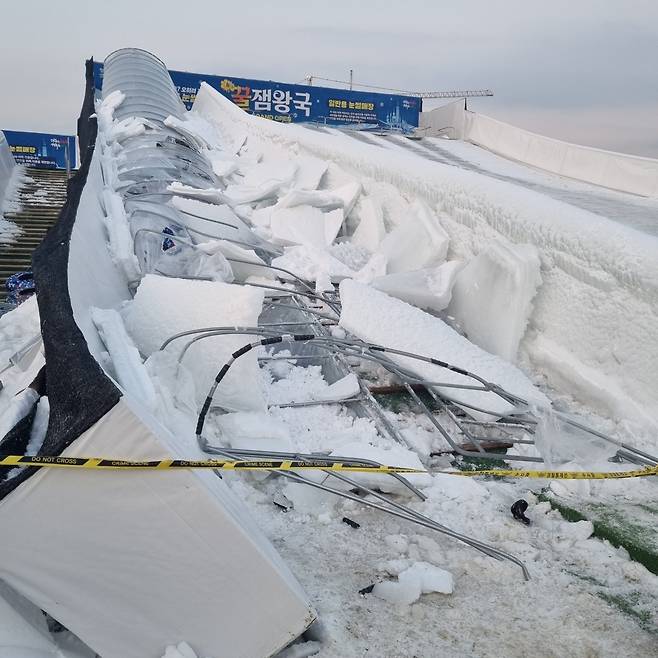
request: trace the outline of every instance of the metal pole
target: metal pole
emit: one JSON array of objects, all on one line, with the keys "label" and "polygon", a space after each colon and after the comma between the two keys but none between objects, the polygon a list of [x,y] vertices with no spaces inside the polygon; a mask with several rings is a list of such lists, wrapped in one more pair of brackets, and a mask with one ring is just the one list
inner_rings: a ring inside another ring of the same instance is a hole
[{"label": "metal pole", "polygon": [[350,69],[349,74],[349,90],[352,91],[353,87],[353,69]]}]

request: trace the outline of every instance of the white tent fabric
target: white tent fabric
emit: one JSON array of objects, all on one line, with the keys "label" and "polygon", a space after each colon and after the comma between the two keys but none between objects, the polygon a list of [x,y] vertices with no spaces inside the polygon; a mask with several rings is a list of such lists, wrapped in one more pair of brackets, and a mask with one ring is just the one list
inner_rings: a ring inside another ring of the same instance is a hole
[{"label": "white tent fabric", "polygon": [[[62,623],[104,658],[160,658],[166,645],[191,640],[200,656],[251,658],[270,656],[296,638],[316,617],[303,591],[269,542],[262,536],[224,482],[211,472],[187,471],[164,472],[70,471],[44,468],[0,502],[0,523],[4,531],[0,548],[0,575],[10,586]],[[102,455],[119,458],[158,459],[171,456],[172,440],[155,431],[126,397],[64,452],[64,456]]]}]

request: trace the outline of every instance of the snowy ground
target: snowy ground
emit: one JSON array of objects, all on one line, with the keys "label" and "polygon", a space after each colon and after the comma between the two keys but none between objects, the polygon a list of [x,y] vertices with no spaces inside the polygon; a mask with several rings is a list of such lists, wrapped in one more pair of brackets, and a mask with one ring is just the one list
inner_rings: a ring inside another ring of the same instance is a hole
[{"label": "snowy ground", "polygon": [[[326,303],[317,305],[330,336],[340,340],[350,333],[367,340],[418,351],[479,371],[520,395],[578,413],[595,426],[654,453],[658,383],[652,364],[658,362],[656,235],[651,219],[657,204],[567,181],[506,162],[467,144],[336,133],[255,120],[206,91],[183,127],[199,140],[223,186],[204,190],[176,185],[175,208],[201,213],[200,198],[215,200],[215,217],[235,222],[242,240],[260,239],[282,253],[273,262],[309,280],[320,294],[340,281],[343,308],[339,318]],[[654,656],[658,629],[658,577],[620,548],[595,537],[591,521],[566,521],[546,499],[550,495],[575,508],[588,504],[644,506],[649,524],[658,512],[657,478],[614,481],[559,481],[468,478],[438,473],[409,477],[428,498],[422,503],[390,478],[367,480],[402,503],[449,527],[516,556],[528,566],[529,582],[512,562],[495,560],[443,535],[282,478],[229,473],[224,476],[303,585],[319,615],[319,621],[284,658],[492,656]],[[263,289],[231,286],[229,282],[272,285],[255,266],[228,267],[226,259],[256,255],[220,240],[195,239],[197,259],[175,250],[163,256],[160,236],[137,262],[129,218],[116,191],[105,190],[110,253],[128,280],[142,268],[170,273],[172,278],[150,275],[141,280],[134,299],[109,312],[91,314],[108,353],[99,354],[105,369],[132,398],[163,419],[193,451],[197,406],[226,356],[248,339],[211,339],[192,347],[183,367],[175,368],[156,351],[164,338],[189,326],[245,326],[272,321],[272,310],[261,312]],[[233,386],[221,386],[216,396],[230,413],[212,411],[203,434],[211,445],[374,456],[384,463],[417,464],[436,470],[467,466],[447,455],[448,444],[405,398],[385,402],[387,420],[399,428],[405,447],[383,433],[350,402],[291,407],[296,402],[331,398],[329,371],[303,362],[271,361],[261,349],[246,356]],[[626,470],[634,466],[609,462],[611,450],[539,431],[542,444],[526,448],[528,454],[567,470]],[[0,320],[0,357],[8,358],[38,326],[36,304],[29,302]],[[0,410],[7,411],[26,377],[13,368],[0,395]],[[391,383],[382,370],[358,360],[352,366],[370,385]],[[101,111],[99,125],[105,138],[136,125],[119,125]],[[520,499],[528,501],[529,526],[513,518],[509,508]],[[435,381],[436,365],[398,362]],[[193,658],[194,638],[185,638],[193,650],[169,648],[166,658]],[[462,404],[485,395],[490,413],[492,393],[465,391]]]},{"label": "snowy ground", "polygon": [[13,243],[20,232],[19,228],[15,223],[3,218],[5,213],[20,211],[20,205],[18,201],[18,190],[24,183],[27,179],[24,166],[16,166],[13,171],[3,197],[0,197],[0,246]]},{"label": "snowy ground", "polygon": [[[446,475],[433,477],[426,503],[415,503],[401,495],[400,499],[448,526],[512,552],[527,563],[532,579],[524,583],[520,570],[513,565],[496,562],[439,535],[361,508],[358,504],[307,493],[300,485],[272,481],[255,485],[233,476],[232,483],[315,601],[321,618],[322,658],[345,656],[427,657],[452,656],[528,656],[612,656],[622,648],[630,655],[653,656],[658,608],[658,578],[606,542],[591,538],[592,524],[586,521],[571,524],[532,494],[541,491],[548,482],[523,483],[464,480]],[[306,409],[279,409],[272,413],[289,429],[294,445],[304,449],[340,445],[373,437],[374,429],[352,418],[343,408],[323,406]],[[394,579],[402,571],[420,560],[449,571],[454,576],[454,593],[422,595],[413,605],[395,604],[358,591],[378,582]],[[655,483],[637,480],[629,487],[622,483],[596,483],[587,496],[600,501],[615,496],[657,503]],[[528,500],[530,528],[513,519],[508,508],[519,498]],[[415,434],[427,432],[417,418],[403,414],[395,419]],[[284,513],[271,502],[277,492],[296,502],[296,508]],[[285,379],[305,382],[307,389],[317,377],[297,367]],[[361,524],[356,530],[342,521],[344,516]],[[628,606],[624,613],[618,608],[626,601]]]}]

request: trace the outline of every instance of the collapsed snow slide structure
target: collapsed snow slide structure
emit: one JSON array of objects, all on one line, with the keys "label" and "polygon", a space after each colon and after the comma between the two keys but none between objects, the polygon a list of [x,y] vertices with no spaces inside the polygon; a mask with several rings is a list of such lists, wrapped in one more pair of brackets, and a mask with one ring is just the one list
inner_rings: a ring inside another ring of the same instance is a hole
[{"label": "collapsed snow slide structure", "polygon": [[[319,459],[327,466],[309,475],[283,471],[245,484],[204,470],[151,473],[4,469],[0,474],[0,518],[6,537],[0,545],[0,579],[65,626],[104,658],[160,658],[165,646],[189,640],[200,655],[266,658],[301,636],[316,618],[311,602],[238,498],[252,487],[271,497],[270,481],[287,485],[278,506],[313,505],[298,490],[330,493],[445,536],[495,559],[512,562],[530,576],[523,562],[501,549],[455,531],[422,513],[422,501],[446,455],[472,456],[518,464],[548,462],[552,455],[540,428],[548,417],[554,432],[570,433],[568,448],[595,440],[604,445],[603,456],[653,466],[657,458],[552,409],[550,399],[514,364],[541,277],[539,256],[533,246],[493,241],[467,264],[449,259],[451,239],[434,211],[419,199],[410,204],[386,187],[382,204],[354,178],[337,176],[324,156],[262,157],[256,138],[264,123],[243,131],[250,118],[205,84],[190,114],[184,110],[163,63],[147,52],[126,48],[107,57],[102,95],[95,108],[90,67],[86,97],[78,128],[83,166],[73,181],[62,217],[34,258],[42,330],[14,361],[10,418],[0,453],[104,457],[134,460],[220,456],[228,460]],[[403,431],[375,397],[383,388],[402,393],[428,431],[425,443]],[[345,474],[330,467],[337,462],[376,467],[383,463],[428,470],[418,475]],[[289,410],[309,411],[303,431],[284,421]],[[480,307],[506,304],[507,314],[492,315],[486,332]],[[326,436],[323,424],[349,420],[343,437]],[[451,311],[462,318],[468,339],[447,322]],[[398,204],[402,221],[391,223],[388,209]]]},{"label": "collapsed snow slide structure", "polygon": [[[186,471],[163,478],[137,477],[119,473],[72,476],[63,472],[3,468],[0,478],[0,520],[4,534],[0,547],[0,575],[11,587],[66,626],[103,658],[160,658],[166,646],[192,637],[201,655],[269,656],[285,646],[307,628],[316,615],[293,575],[222,480],[212,473]],[[91,83],[81,119],[89,139],[83,145],[83,165],[71,184],[68,200],[58,224],[42,244],[34,258],[45,358],[37,357],[25,374],[26,390],[20,402],[28,412],[2,442],[2,453],[24,451],[40,395],[48,395],[50,416],[40,455],[106,454],[118,458],[162,458],[176,454],[199,458],[198,451],[181,448],[163,420],[155,418],[143,403],[110,379],[101,365],[104,348],[90,316],[92,306],[113,307],[130,298],[130,290],[113,263],[105,245],[102,159],[107,156],[96,136]],[[149,54],[130,52],[117,54],[106,61],[106,84],[124,89],[127,97],[123,115],[148,117],[152,150],[169,137],[162,120],[185,112],[163,65]],[[193,152],[180,140],[171,139],[173,154]],[[174,156],[167,160],[174,176],[183,169]]]}]

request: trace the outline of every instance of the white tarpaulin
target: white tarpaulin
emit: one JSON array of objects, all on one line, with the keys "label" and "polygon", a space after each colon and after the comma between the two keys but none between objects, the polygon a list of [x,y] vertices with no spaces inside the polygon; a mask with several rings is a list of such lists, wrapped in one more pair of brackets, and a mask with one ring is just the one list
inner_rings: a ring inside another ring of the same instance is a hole
[{"label": "white tarpaulin", "polygon": [[[243,658],[270,657],[301,633],[315,617],[304,593],[277,553],[249,519],[248,513],[214,473],[194,471],[156,472],[91,471],[87,472],[42,469],[0,502],[0,520],[3,530],[0,546],[0,578],[71,630],[104,658],[160,658],[166,645],[189,639],[200,656]],[[135,459],[159,459],[172,456],[171,444],[160,431],[158,437],[125,398],[64,452],[65,456],[99,455]]]}]

